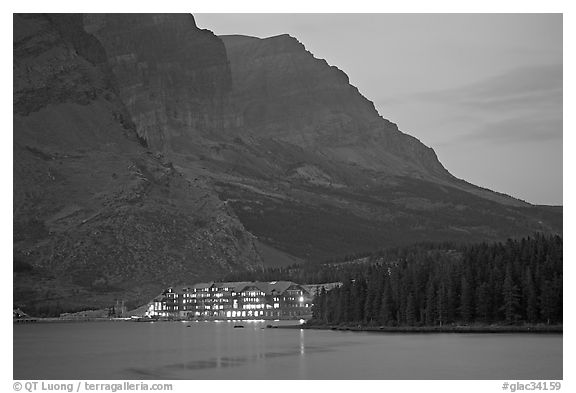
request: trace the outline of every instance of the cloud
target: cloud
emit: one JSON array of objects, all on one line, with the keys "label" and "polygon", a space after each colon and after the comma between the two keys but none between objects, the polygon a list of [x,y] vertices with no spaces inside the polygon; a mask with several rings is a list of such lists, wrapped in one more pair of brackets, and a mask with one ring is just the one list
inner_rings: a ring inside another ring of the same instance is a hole
[{"label": "cloud", "polygon": [[420,101],[417,105],[428,105],[436,111],[437,121],[447,129],[452,129],[452,135],[443,142],[449,144],[469,141],[491,143],[509,143],[540,142],[562,138],[562,65],[550,65],[548,66],[524,67],[515,69],[503,74],[472,84],[454,89],[425,92],[412,96],[412,100]]},{"label": "cloud", "polygon": [[477,83],[451,90],[422,93],[421,98],[432,98],[455,102],[465,105],[480,105],[487,108],[491,108],[495,106],[510,105],[517,107],[523,104],[532,106],[539,103],[545,103],[548,97],[561,97],[562,91],[562,65],[549,65],[547,66],[525,67],[515,69],[504,74],[493,77]]},{"label": "cloud", "polygon": [[534,142],[539,143],[557,140],[562,138],[562,119],[533,117],[516,117],[497,121],[484,123],[478,127],[471,133],[460,138],[460,141],[475,142],[500,143],[525,143]]}]

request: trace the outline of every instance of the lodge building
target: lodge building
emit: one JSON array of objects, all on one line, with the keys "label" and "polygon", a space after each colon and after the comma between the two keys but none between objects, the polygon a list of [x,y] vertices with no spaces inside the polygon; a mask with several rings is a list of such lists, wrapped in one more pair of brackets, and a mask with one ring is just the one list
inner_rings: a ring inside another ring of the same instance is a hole
[{"label": "lodge building", "polygon": [[303,318],[311,314],[313,294],[303,286],[290,281],[274,281],[270,282],[217,282],[201,283],[190,286],[168,288],[159,296],[152,301],[146,314],[152,316],[197,319],[282,319]]}]

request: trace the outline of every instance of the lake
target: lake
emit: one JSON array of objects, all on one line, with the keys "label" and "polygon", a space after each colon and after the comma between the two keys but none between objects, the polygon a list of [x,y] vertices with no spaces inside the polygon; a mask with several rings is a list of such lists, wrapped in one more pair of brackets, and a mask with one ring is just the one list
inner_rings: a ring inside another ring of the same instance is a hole
[{"label": "lake", "polygon": [[253,322],[243,321],[244,329],[233,328],[235,322],[157,322],[151,323],[119,322],[43,323],[14,325],[14,379],[22,380],[27,379],[504,379],[511,380],[562,379],[562,334],[435,334],[379,333],[292,329],[265,329],[267,322]]}]

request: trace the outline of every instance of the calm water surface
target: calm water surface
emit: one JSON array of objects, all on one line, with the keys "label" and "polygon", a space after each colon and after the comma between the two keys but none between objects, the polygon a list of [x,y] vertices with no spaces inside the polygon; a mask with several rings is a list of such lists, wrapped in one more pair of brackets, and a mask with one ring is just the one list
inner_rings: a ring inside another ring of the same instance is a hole
[{"label": "calm water surface", "polygon": [[263,329],[268,322],[243,322],[245,329],[235,329],[232,322],[167,322],[145,323],[119,322],[93,322],[14,325],[14,379],[513,379],[562,379],[562,335],[510,334],[409,334],[369,333],[290,329]]}]

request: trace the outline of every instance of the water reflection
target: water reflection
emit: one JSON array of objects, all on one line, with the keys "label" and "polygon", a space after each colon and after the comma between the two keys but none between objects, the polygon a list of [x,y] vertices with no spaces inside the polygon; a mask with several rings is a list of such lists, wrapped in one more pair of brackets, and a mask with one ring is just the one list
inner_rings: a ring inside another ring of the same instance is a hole
[{"label": "water reflection", "polygon": [[[243,366],[252,363],[278,358],[299,356],[304,357],[305,353],[304,334],[304,330],[300,330],[300,345],[299,350],[273,351],[265,352],[260,352],[254,355],[246,356],[231,356],[210,358],[208,359],[196,360],[180,363],[171,363],[155,369],[133,368],[125,369],[129,372],[142,377],[152,377],[165,376],[174,370],[199,370],[227,368]],[[333,351],[335,349],[318,347],[308,347],[308,353],[324,353]]]},{"label": "water reflection", "polygon": [[244,329],[234,329],[231,323],[126,323],[31,324],[14,327],[14,379],[301,379],[562,379],[562,335],[508,334],[432,334],[428,335],[369,333],[291,329],[266,329],[266,323],[247,323]]}]

